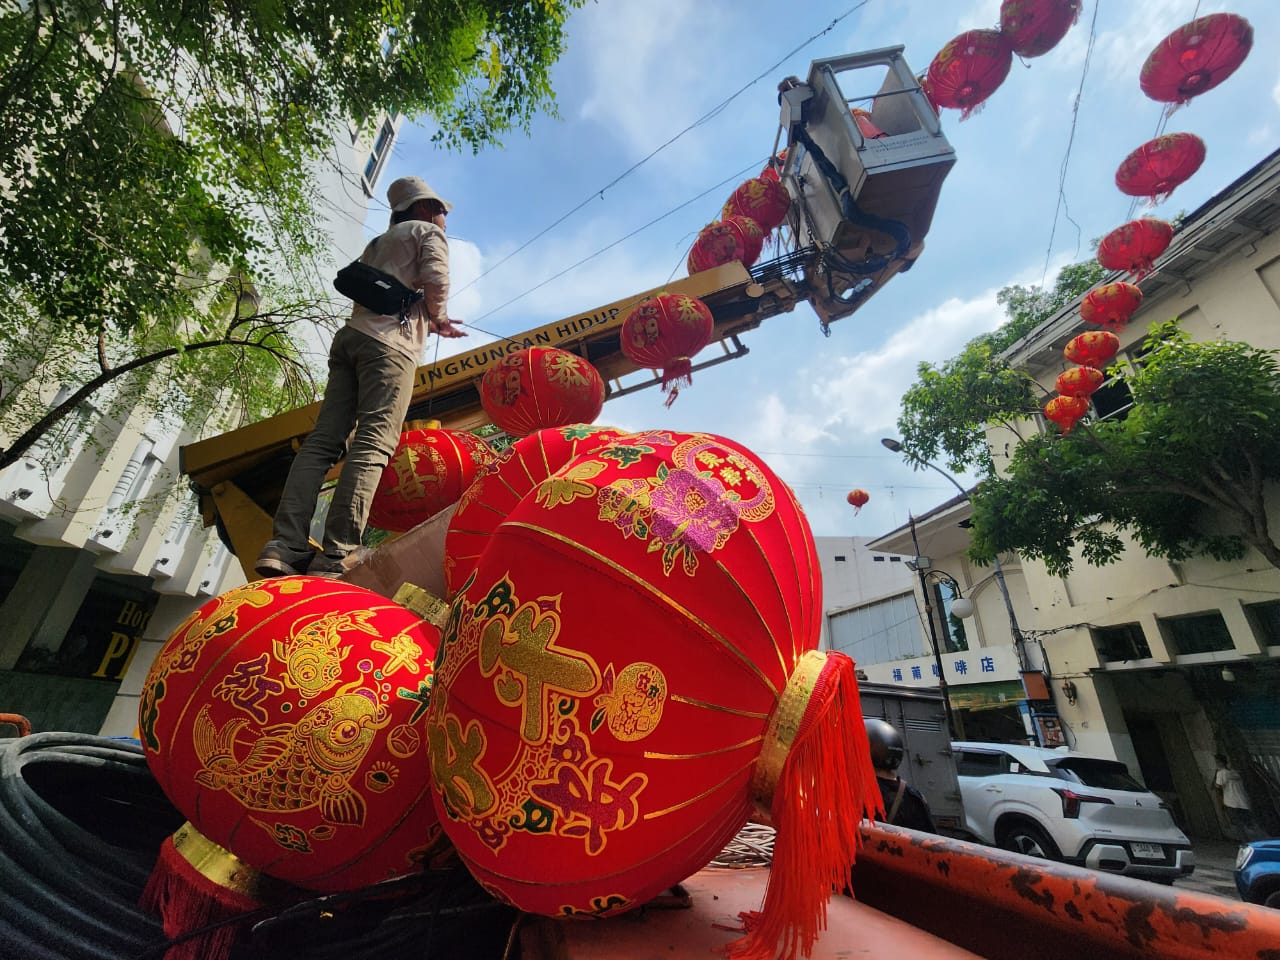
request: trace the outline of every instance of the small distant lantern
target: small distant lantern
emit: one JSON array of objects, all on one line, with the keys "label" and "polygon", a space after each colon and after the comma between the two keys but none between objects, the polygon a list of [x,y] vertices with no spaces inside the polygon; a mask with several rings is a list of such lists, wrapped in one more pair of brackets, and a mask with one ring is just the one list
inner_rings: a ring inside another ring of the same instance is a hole
[{"label": "small distant lantern", "polygon": [[479,389],[482,407],[495,425],[513,436],[524,436],[543,428],[593,422],[603,407],[605,392],[603,379],[589,361],[575,354],[555,348],[531,347],[510,353],[484,374]]},{"label": "small distant lantern", "polygon": [[849,492],[846,498],[847,502],[853,507],[856,515],[860,510],[870,499],[869,493],[861,488],[855,488]]},{"label": "small distant lantern", "polygon": [[764,231],[756,221],[748,217],[732,216],[705,226],[690,250],[687,261],[688,271],[691,275],[737,260],[747,269],[756,262],[763,248]]},{"label": "small distant lantern", "polygon": [[1064,435],[1069,433],[1089,409],[1089,399],[1082,397],[1057,396],[1051,399],[1044,408],[1044,414],[1047,419],[1057,424]]},{"label": "small distant lantern", "polygon": [[1171,224],[1163,220],[1152,218],[1141,218],[1124,224],[1108,233],[1099,244],[1097,252],[1097,261],[1106,269],[1126,271],[1132,274],[1135,280],[1140,280],[1153,270],[1153,261],[1165,252],[1172,239],[1174,230]]},{"label": "small distant lantern", "polygon": [[621,350],[626,357],[639,366],[661,370],[662,391],[668,393],[667,406],[674,402],[681,386],[691,384],[692,357],[709,343],[714,331],[714,319],[709,308],[698,298],[682,294],[664,294],[643,300],[624,317],[620,337]]},{"label": "small distant lantern", "polygon": [[1078,366],[1063,372],[1056,379],[1055,388],[1059,394],[1068,397],[1088,398],[1103,384],[1105,377],[1102,371],[1090,366]]},{"label": "small distant lantern", "polygon": [[787,152],[784,148],[773,159],[768,162],[759,175],[760,179],[780,181],[780,171],[785,163]]},{"label": "small distant lantern", "polygon": [[1119,340],[1115,334],[1104,330],[1094,330],[1083,333],[1071,339],[1064,349],[1064,356],[1071,362],[1084,366],[1100,368],[1118,352]]},{"label": "small distant lantern", "polygon": [[1174,31],[1157,45],[1145,61],[1140,74],[1140,88],[1151,99],[1176,107],[1213,88],[1229,77],[1245,60],[1252,47],[1253,31],[1249,22],[1242,17],[1227,13],[1217,13],[1193,20]]},{"label": "small distant lantern", "polygon": [[764,232],[768,233],[783,223],[790,209],[792,198],[776,177],[772,179],[758,177],[746,181],[737,188],[725,204],[722,213],[722,218],[741,216],[754,220]]},{"label": "small distant lantern", "polygon": [[1198,136],[1188,133],[1174,133],[1158,137],[1143,144],[1127,156],[1117,170],[1114,179],[1119,190],[1129,196],[1150,198],[1153,203],[1161,202],[1200,168],[1206,156],[1205,144]]},{"label": "small distant lantern", "polygon": [[1000,32],[1007,40],[1014,53],[1023,58],[1033,58],[1045,54],[1059,43],[1071,27],[1077,22],[1081,6],[1080,0],[1004,0],[1000,8]]},{"label": "small distant lantern", "polygon": [[1115,331],[1121,330],[1142,303],[1143,295],[1141,290],[1136,284],[1120,281],[1102,285],[1087,293],[1081,303],[1080,312],[1081,318],[1086,322]]},{"label": "small distant lantern", "polygon": [[961,110],[961,120],[966,119],[997,89],[1007,76],[1012,62],[1012,51],[1006,39],[996,30],[983,29],[965,32],[954,38],[938,52],[928,68],[929,94],[934,103],[942,107]]}]

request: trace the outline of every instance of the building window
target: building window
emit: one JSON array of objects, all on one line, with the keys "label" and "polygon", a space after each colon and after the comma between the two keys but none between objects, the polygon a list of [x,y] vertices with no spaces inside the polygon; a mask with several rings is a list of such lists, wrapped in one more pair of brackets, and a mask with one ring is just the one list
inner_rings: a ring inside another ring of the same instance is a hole
[{"label": "building window", "polygon": [[833,558],[835,562],[846,562],[846,556],[842,555],[837,555]]},{"label": "building window", "polygon": [[1265,646],[1273,646],[1280,645],[1280,600],[1274,600],[1248,605],[1245,608],[1260,642]]},{"label": "building window", "polygon": [[951,583],[944,581],[930,586],[933,592],[932,605],[936,615],[940,614],[940,620],[943,625],[942,637],[944,652],[951,653],[969,650],[963,621],[951,611],[952,604],[959,594],[956,587]]},{"label": "building window", "polygon": [[901,562],[902,557],[898,556],[890,556],[890,562]]},{"label": "building window", "polygon": [[1172,642],[1175,654],[1184,655],[1233,650],[1234,645],[1225,621],[1219,612],[1212,612],[1160,620],[1168,637]]},{"label": "building window", "polygon": [[886,558],[880,555],[874,555],[872,558],[873,562],[885,562]]},{"label": "building window", "polygon": [[929,650],[924,641],[914,593],[906,593],[828,616],[828,629],[832,649],[849,655],[860,665],[868,665],[924,656]]},{"label": "building window", "polygon": [[383,121],[370,154],[367,160],[363,173],[363,181],[367,193],[372,196],[375,185],[387,158],[394,138],[394,128],[389,117]]},{"label": "building window", "polygon": [[1095,646],[1102,660],[1108,662],[1123,662],[1133,660],[1149,659],[1152,655],[1144,633],[1140,625],[1135,623],[1093,628],[1092,633]]}]

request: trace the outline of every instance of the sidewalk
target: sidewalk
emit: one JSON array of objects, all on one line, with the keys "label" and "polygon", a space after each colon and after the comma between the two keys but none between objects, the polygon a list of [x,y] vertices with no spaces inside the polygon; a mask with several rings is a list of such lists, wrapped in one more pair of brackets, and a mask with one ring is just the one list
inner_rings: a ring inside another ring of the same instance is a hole
[{"label": "sidewalk", "polygon": [[1219,840],[1193,840],[1193,847],[1197,860],[1196,869],[1190,877],[1176,881],[1173,888],[1214,894],[1233,901],[1240,899],[1233,880],[1234,866],[1239,844],[1233,841]]}]

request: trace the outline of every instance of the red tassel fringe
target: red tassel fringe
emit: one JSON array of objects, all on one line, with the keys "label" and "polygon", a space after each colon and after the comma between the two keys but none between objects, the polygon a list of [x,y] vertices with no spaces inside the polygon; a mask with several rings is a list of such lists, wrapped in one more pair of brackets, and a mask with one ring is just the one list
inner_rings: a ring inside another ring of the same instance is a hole
[{"label": "red tassel fringe", "polygon": [[675,359],[662,370],[661,390],[668,395],[664,405],[667,409],[674,403],[679,393],[681,386],[690,386],[692,382],[692,362],[690,357],[681,357]]},{"label": "red tassel fringe", "polygon": [[809,956],[820,932],[826,929],[826,908],[832,892],[846,889],[861,837],[858,826],[865,815],[875,816],[883,807],[870,758],[853,661],[845,655],[831,652],[814,688],[795,739],[788,754],[771,805],[776,834],[772,867],[761,911],[741,914],[747,935],[729,945],[728,954],[735,960],[794,960],[799,955]]},{"label": "red tassel fringe", "polygon": [[[262,903],[238,891],[220,885],[202,875],[175,847],[170,836],[163,843],[159,857],[141,896],[140,905],[143,909],[160,915],[165,936],[173,939],[201,928],[261,908]],[[165,960],[226,960],[241,930],[240,924],[227,923],[203,934],[172,945],[165,954]]]}]

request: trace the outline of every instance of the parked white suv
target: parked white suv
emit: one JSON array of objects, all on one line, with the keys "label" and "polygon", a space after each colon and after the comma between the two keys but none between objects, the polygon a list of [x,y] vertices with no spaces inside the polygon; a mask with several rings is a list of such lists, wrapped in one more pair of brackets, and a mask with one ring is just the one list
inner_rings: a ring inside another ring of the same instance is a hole
[{"label": "parked white suv", "polygon": [[1176,826],[1166,806],[1131,776],[1123,763],[1062,751],[999,743],[953,742],[953,746],[967,830],[981,842],[1023,854],[1067,862],[1099,870],[1167,882],[1192,874],[1196,862],[1186,835]]}]

